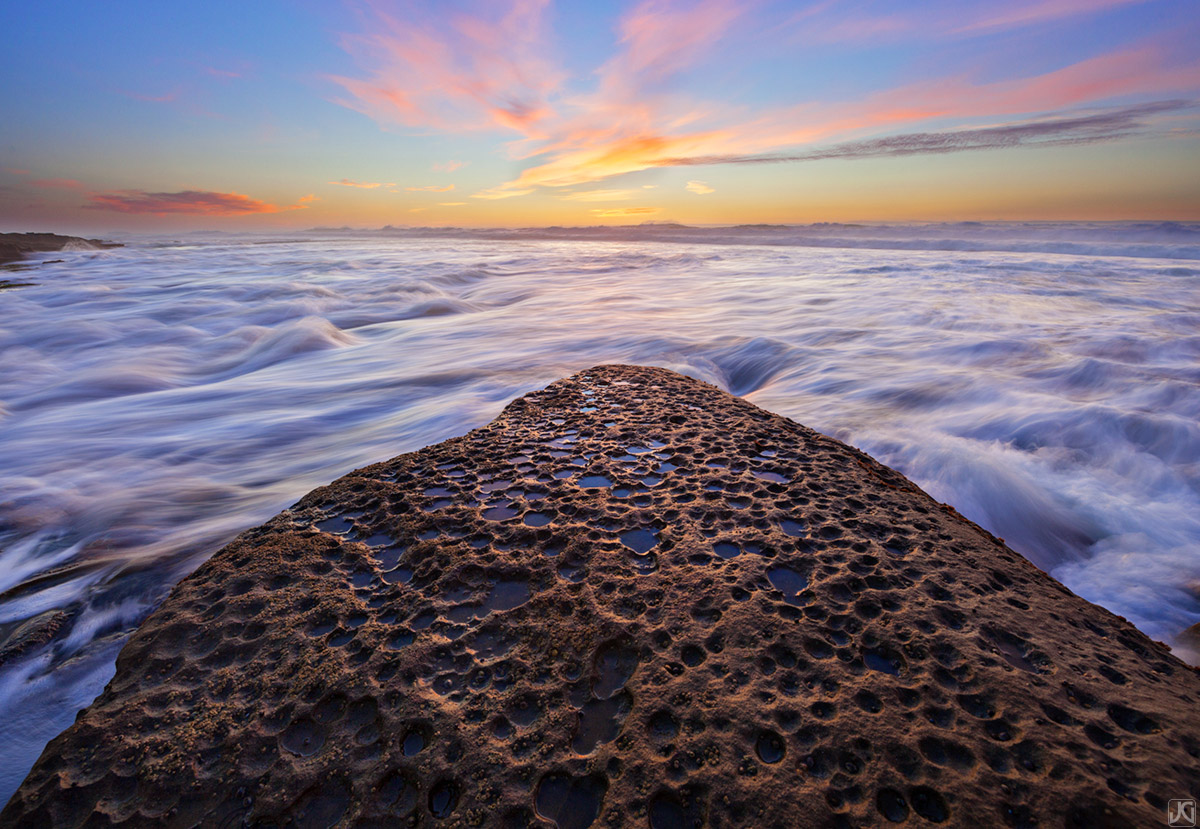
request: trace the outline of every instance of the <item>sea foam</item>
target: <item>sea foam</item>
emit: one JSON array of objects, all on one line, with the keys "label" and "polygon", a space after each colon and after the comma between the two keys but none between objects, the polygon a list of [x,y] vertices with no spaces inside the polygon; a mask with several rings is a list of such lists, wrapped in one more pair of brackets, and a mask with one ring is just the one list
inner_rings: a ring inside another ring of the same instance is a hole
[{"label": "sea foam", "polygon": [[1126,224],[703,228],[657,225],[626,229],[320,231],[269,240],[222,236],[140,240],[123,249],[69,252],[29,273],[39,284],[0,295],[0,637],[41,613],[65,612],[54,641],[0,665],[0,799],[13,791],[44,744],[104,687],[121,641],[178,580],[234,536],[353,468],[445,439],[487,422],[513,397],[604,361],[658,365],[699,377],[866,450],[993,532],[1083,596],[1121,614],[1155,637],[1169,640],[1200,617],[1200,283],[1200,232],[1194,224]]}]

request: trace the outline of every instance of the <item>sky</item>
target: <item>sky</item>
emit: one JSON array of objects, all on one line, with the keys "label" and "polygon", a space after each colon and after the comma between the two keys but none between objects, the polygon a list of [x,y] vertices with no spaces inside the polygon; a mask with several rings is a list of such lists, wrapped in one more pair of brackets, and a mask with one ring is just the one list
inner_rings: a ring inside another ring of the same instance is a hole
[{"label": "sky", "polygon": [[186,3],[58,1],[0,6],[0,114],[0,230],[77,232],[243,230],[332,226],[537,226],[676,222],[695,224],[998,220],[1200,220],[1200,3],[1195,0],[808,0],[785,2],[719,0],[411,2],[312,0]]}]

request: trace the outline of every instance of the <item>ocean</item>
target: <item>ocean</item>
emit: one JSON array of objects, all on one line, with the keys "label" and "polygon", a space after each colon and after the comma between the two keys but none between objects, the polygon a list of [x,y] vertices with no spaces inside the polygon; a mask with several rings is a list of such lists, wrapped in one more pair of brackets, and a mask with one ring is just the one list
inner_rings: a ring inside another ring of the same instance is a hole
[{"label": "ocean", "polygon": [[[491,420],[510,399],[600,362],[658,365],[703,379],[868,452],[997,535],[1070,588],[1166,642],[1200,619],[1200,224],[964,224],[701,228],[657,224],[626,228],[489,231],[401,229],[137,238],[121,249],[48,254],[21,278],[38,284],[0,293],[0,803],[14,791],[43,747],[105,686],[122,642],[175,584],[227,541],[347,471],[466,432]],[[35,623],[57,619],[51,639],[13,657],[5,651]]]}]

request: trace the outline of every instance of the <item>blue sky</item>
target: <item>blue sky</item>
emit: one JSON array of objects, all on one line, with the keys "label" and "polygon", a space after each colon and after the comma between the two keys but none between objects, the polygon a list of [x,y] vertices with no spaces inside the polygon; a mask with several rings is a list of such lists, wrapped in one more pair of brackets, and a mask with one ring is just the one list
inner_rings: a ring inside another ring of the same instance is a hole
[{"label": "blue sky", "polygon": [[0,224],[5,229],[129,229],[409,224],[505,225],[584,224],[657,220],[714,223],[761,221],[1003,219],[1200,219],[1200,109],[1200,4],[1190,0],[1014,0],[1010,2],[650,2],[331,3],[301,2],[166,4],[148,2],[9,4],[0,13],[7,43],[0,60]]}]

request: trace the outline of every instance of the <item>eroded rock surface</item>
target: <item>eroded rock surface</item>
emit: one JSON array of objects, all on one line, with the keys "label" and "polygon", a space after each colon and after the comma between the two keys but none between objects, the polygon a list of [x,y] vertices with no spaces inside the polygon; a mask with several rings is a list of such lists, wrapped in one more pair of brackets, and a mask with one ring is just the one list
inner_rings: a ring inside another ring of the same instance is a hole
[{"label": "eroded rock surface", "polygon": [[1075,596],[997,540],[862,453],[702,383],[659,369],[605,365],[516,400],[492,423],[465,436],[350,473],[227,546],[181,584],[125,645],[108,689],[46,751],[0,817],[3,826],[150,825],[372,826],[430,825],[722,827],[927,825],[1116,827],[1164,825],[1167,800],[1200,794],[1200,676],[1127,623]]}]

